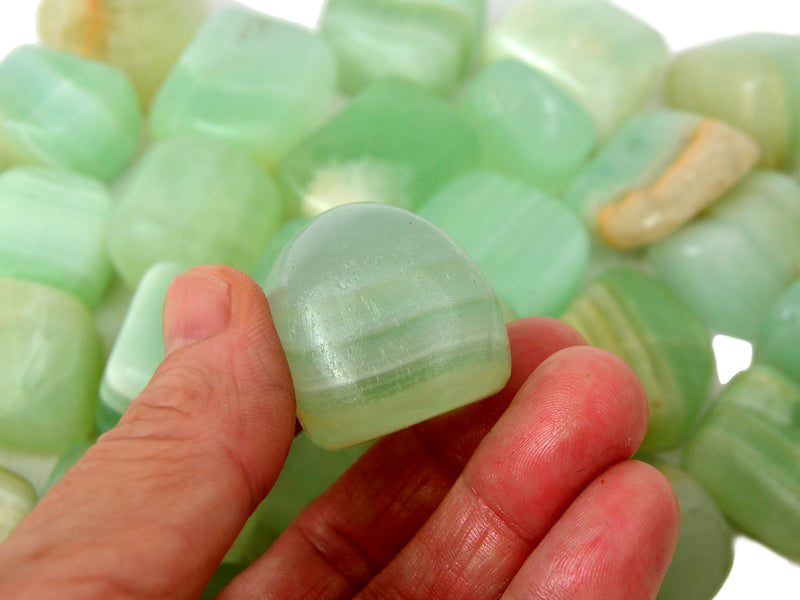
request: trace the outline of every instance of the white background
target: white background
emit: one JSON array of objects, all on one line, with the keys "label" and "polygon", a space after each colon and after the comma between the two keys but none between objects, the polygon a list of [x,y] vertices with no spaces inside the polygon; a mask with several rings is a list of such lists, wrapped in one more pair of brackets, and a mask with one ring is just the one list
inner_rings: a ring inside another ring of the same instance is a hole
[{"label": "white background", "polygon": [[[796,0],[744,0],[740,2],[724,0],[616,0],[617,4],[629,10],[663,33],[674,52],[715,38],[747,32],[758,31],[800,34],[800,8]],[[746,538],[737,538],[734,567],[730,577],[715,600],[740,600],[758,598],[766,600],[797,600],[800,596],[800,566],[793,564]],[[0,0],[0,59],[16,45],[35,42],[35,12],[37,3],[33,0]],[[314,26],[324,0],[246,0],[242,2],[270,14]],[[718,338],[715,343],[720,365],[720,377],[724,382],[735,372],[746,367],[750,359],[749,346]],[[492,0],[492,16],[514,4],[518,0]],[[225,4],[228,0],[209,0],[214,4]]]}]

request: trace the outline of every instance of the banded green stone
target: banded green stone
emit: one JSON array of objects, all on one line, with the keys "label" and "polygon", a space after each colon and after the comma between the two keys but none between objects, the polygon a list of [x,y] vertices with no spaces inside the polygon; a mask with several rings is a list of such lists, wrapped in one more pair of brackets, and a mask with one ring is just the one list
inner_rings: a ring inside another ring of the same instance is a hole
[{"label": "banded green stone", "polygon": [[0,467],[0,544],[4,541],[13,530],[34,507],[38,499],[36,491],[28,481],[17,474]]},{"label": "banded green stone", "polygon": [[791,286],[767,314],[759,334],[756,339],[754,350],[755,361],[767,364],[780,371],[786,376],[793,379],[800,386],[800,279]]}]

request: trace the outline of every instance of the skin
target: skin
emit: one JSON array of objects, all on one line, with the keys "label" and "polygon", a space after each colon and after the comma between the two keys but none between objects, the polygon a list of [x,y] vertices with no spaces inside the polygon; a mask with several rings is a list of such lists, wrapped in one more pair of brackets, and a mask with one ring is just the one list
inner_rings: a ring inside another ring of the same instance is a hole
[{"label": "skin", "polygon": [[[496,396],[383,438],[327,492],[311,503],[276,543],[222,592],[220,599],[437,599],[654,599],[674,550],[678,528],[678,505],[669,483],[656,469],[631,459],[646,431],[647,406],[643,389],[630,368],[610,353],[588,347],[575,331],[553,319],[529,318],[508,325],[514,366],[508,386]],[[0,597],[6,599],[197,598],[247,518],[276,480],[295,432],[295,410],[290,375],[261,290],[251,279],[229,267],[198,267],[174,280],[164,308],[166,359],[143,394],[133,402],[118,426],[104,435],[58,483],[0,547]]]}]

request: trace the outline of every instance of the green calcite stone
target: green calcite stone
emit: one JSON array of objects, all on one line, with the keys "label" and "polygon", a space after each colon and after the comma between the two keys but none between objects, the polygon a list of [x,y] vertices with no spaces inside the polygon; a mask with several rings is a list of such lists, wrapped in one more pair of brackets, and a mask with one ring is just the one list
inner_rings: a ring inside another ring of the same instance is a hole
[{"label": "green calcite stone", "polygon": [[110,195],[106,188],[95,181],[73,173],[44,167],[17,167],[0,174],[0,276],[35,281],[53,286],[74,294],[91,307],[98,304],[111,280],[113,272],[106,248],[106,239],[112,206]]},{"label": "green calcite stone", "polygon": [[279,186],[290,211],[312,217],[332,207],[352,202],[379,202],[413,210],[454,176],[467,169],[477,166],[479,149],[477,137],[465,121],[457,115],[451,107],[432,93],[410,82],[390,78],[381,80],[370,86],[328,122],[293,150],[280,164],[276,175]]},{"label": "green calcite stone", "polygon": [[270,272],[278,256],[286,244],[303,228],[311,221],[306,217],[297,217],[287,221],[272,237],[262,254],[256,266],[251,273],[252,278],[263,287],[266,283]]},{"label": "green calcite stone", "polygon": [[381,77],[391,75],[403,77],[443,94],[451,93],[472,62],[478,38],[483,26],[486,10],[486,0],[328,0],[321,16],[320,31],[335,51],[340,69],[341,88],[345,93],[354,94]]},{"label": "green calcite stone", "polygon": [[717,398],[712,408],[688,443],[683,460],[684,467],[711,493],[729,520],[748,535],[792,560],[800,561],[800,469],[800,388],[793,382],[767,367],[754,366],[734,378]]},{"label": "green calcite stone", "polygon": [[522,0],[502,15],[491,27],[484,42],[483,61],[490,62],[506,57],[518,58],[550,76],[586,108],[594,118],[600,136],[607,137],[647,102],[656,91],[667,68],[669,50],[662,36],[648,25],[609,2],[602,0]]},{"label": "green calcite stone", "polygon": [[800,38],[792,35],[758,33],[727,38],[681,52],[673,61],[666,80],[665,95],[667,102],[672,106],[712,116],[728,122],[747,132],[757,140],[762,150],[760,166],[768,168],[783,169],[800,173]]},{"label": "green calcite stone", "polygon": [[518,179],[545,191],[560,192],[588,158],[597,141],[594,123],[589,113],[545,74],[515,59],[503,59],[489,65],[474,77],[461,92],[458,102],[459,112],[478,133],[481,144],[483,165]]},{"label": "green calcite stone", "polygon": [[150,115],[150,129],[155,139],[191,135],[204,135],[227,140],[246,148],[270,166],[318,125],[327,114],[336,89],[336,69],[334,55],[323,40],[301,26],[272,19],[243,7],[231,6],[217,11],[209,18],[181,57],[154,100]]},{"label": "green calcite stone", "polygon": [[556,199],[512,179],[487,171],[476,171],[458,177],[418,209],[418,214],[444,231],[475,261],[497,293],[518,317],[534,315],[559,316],[577,294],[588,262],[590,242],[585,228],[574,214]]},{"label": "green calcite stone", "polygon": [[755,343],[754,353],[756,362],[767,364],[777,369],[800,385],[800,280],[797,280],[778,301],[767,314]]},{"label": "green calcite stone", "polygon": [[337,207],[317,217],[284,249],[274,266],[266,286],[273,318],[292,373],[300,423],[314,442],[329,449],[353,445],[405,427],[489,395],[503,387],[511,372],[508,339],[497,299],[479,269],[453,241],[427,221],[403,209],[380,204],[366,203]]},{"label": "green calcite stone", "polygon": [[2,543],[12,531],[33,508],[38,500],[36,492],[29,482],[17,474],[0,467],[0,543]]},{"label": "green calcite stone", "polygon": [[756,171],[711,206],[704,214],[663,240],[649,247],[648,259],[655,269],[713,330],[726,335],[748,339],[755,337],[767,313],[800,273],[800,186],[795,180],[778,172]]},{"label": "green calcite stone", "polygon": [[627,362],[640,379],[646,391],[650,413],[647,433],[641,447],[645,451],[662,451],[678,446],[688,435],[708,397],[715,374],[715,364],[710,335],[699,319],[688,307],[663,281],[644,272],[630,268],[612,268],[605,272],[583,292],[563,316],[564,320],[578,330],[590,344],[611,351]]},{"label": "green calcite stone", "polygon": [[63,167],[106,181],[111,179],[132,160],[139,147],[141,128],[141,116],[136,94],[127,78],[114,67],[43,47],[24,46],[14,49],[0,64],[0,168],[21,164],[37,164]]},{"label": "green calcite stone", "polygon": [[87,438],[92,430],[93,414],[102,364],[102,350],[91,314],[84,304],[72,295],[41,284],[11,279],[0,279],[0,422],[0,448],[39,453],[59,452],[74,442]]},{"label": "green calcite stone", "polygon": [[47,481],[59,458],[62,451],[34,452],[18,450],[11,450],[7,448],[0,448],[0,467],[17,474],[29,482],[41,497],[46,487]]},{"label": "green calcite stone", "polygon": [[225,263],[245,271],[252,269],[270,238],[282,223],[283,211],[276,189],[261,165],[242,149],[223,141],[206,138],[176,138],[155,144],[133,168],[120,188],[118,202],[113,211],[109,236],[109,250],[113,265],[129,287],[134,287],[147,269],[157,262],[171,260],[190,266],[214,263]]},{"label": "green calcite stone", "polygon": [[71,468],[81,459],[86,452],[95,442],[88,440],[77,442],[60,455],[49,476],[44,489],[44,494]]}]

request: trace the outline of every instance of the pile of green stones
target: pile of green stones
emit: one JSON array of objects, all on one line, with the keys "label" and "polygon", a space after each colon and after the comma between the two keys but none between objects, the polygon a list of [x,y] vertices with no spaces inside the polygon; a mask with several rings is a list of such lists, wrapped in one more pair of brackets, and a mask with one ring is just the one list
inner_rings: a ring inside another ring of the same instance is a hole
[{"label": "pile of green stones", "polygon": [[[171,279],[193,265],[223,262],[248,272],[266,291],[293,376],[304,434],[297,437],[280,480],[225,558],[228,576],[261,554],[298,512],[361,455],[373,438],[494,393],[509,376],[509,351],[503,321],[535,314],[563,318],[596,345],[625,358],[644,383],[650,407],[649,429],[639,455],[662,469],[678,491],[682,522],[679,546],[658,598],[713,598],[731,569],[734,535],[748,535],[795,562],[800,557],[800,37],[756,33],[716,41],[673,55],[659,32],[606,0],[521,0],[493,23],[486,23],[486,0],[329,0],[314,31],[234,5],[208,13],[204,0],[43,0],[38,13],[40,44],[16,48],[0,66],[0,541],[102,432],[112,428],[163,358],[161,307]],[[724,386],[718,382],[711,339],[719,333],[753,342],[755,363]]]}]

